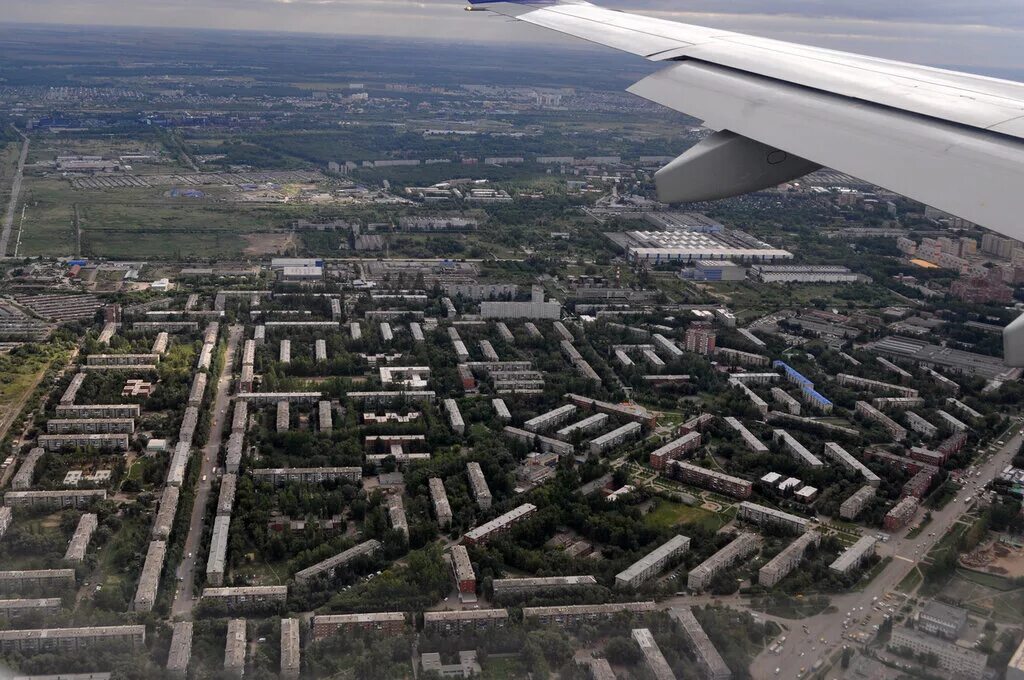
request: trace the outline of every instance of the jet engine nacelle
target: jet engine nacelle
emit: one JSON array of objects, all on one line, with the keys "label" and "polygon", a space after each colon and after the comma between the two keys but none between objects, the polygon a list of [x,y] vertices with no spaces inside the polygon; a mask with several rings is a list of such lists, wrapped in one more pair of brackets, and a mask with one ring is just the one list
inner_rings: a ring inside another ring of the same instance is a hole
[{"label": "jet engine nacelle", "polygon": [[659,200],[668,203],[690,202],[712,200],[740,195],[776,186],[820,169],[820,165],[740,135],[724,130],[712,134],[657,172],[655,178]]}]

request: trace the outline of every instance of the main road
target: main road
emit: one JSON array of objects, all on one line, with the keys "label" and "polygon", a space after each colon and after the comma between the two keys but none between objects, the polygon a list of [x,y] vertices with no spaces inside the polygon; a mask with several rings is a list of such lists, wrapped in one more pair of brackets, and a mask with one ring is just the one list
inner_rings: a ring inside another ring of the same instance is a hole
[{"label": "main road", "polygon": [[217,384],[213,406],[214,410],[207,442],[202,451],[202,458],[189,528],[184,548],[184,555],[178,569],[179,583],[172,607],[172,618],[189,618],[195,602],[194,575],[198,550],[203,532],[203,525],[224,430],[232,383],[234,360],[243,330],[243,326],[234,325],[229,328],[228,343],[225,359]]},{"label": "main road", "polygon": [[15,174],[12,182],[10,198],[0,233],[0,257],[6,257],[14,219],[15,212],[21,188],[24,166],[26,161],[29,145],[29,137],[19,132],[23,139],[22,146]]},{"label": "main road", "polygon": [[[932,520],[916,538],[906,538],[909,527],[894,534],[888,543],[879,543],[878,554],[883,557],[892,557],[891,562],[862,590],[831,597],[836,613],[826,613],[792,622],[782,654],[776,655],[764,650],[749,667],[754,680],[767,680],[772,677],[787,680],[803,676],[802,668],[810,669],[817,659],[833,654],[842,646],[843,622],[851,610],[857,608],[856,618],[860,618],[875,613],[872,608],[876,597],[880,600],[900,583],[929,551],[969,509],[966,498],[977,495],[981,485],[994,478],[1010,461],[1019,450],[1022,442],[1020,419],[1014,419],[1009,429],[996,439],[1006,442],[993,455],[983,454],[975,463],[980,474],[973,478],[979,481],[968,481],[955,500],[939,510],[932,510]],[[805,624],[811,634],[803,634],[801,629]]]}]

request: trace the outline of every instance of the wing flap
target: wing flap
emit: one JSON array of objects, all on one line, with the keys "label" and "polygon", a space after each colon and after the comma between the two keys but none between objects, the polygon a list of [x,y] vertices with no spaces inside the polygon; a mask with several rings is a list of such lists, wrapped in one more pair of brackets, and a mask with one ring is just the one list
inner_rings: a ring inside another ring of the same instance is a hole
[{"label": "wing flap", "polygon": [[1019,218],[1024,209],[1024,143],[982,131],[973,130],[714,65],[688,61],[671,66],[636,83],[629,92],[704,120],[709,128],[731,131],[828,167],[857,176],[950,213],[1017,238],[1024,238],[1024,226]]}]

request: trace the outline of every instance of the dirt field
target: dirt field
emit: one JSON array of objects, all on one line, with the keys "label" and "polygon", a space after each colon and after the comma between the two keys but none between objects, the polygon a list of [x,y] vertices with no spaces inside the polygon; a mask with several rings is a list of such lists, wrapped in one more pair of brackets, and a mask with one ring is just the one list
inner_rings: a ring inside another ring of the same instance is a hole
[{"label": "dirt field", "polygon": [[256,233],[243,235],[244,240],[249,244],[243,249],[243,254],[251,256],[270,255],[278,255],[285,254],[296,246],[296,241],[293,233]]}]

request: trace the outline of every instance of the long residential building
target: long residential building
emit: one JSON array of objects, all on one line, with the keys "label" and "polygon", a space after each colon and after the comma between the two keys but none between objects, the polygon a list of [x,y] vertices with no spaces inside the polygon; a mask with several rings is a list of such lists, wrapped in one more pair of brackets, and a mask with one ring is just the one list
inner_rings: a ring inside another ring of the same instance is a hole
[{"label": "long residential building", "polygon": [[635,422],[630,422],[591,440],[589,444],[589,451],[591,455],[598,455],[607,450],[620,445],[631,439],[635,438],[640,435],[642,428],[640,424]]},{"label": "long residential building", "polygon": [[771,508],[745,501],[740,504],[738,517],[743,520],[759,526],[778,526],[792,531],[801,533],[808,528],[809,520]]},{"label": "long residential building", "polygon": [[224,661],[223,668],[226,673],[240,676],[244,675],[246,652],[248,647],[247,632],[247,623],[245,619],[229,619],[227,626]]},{"label": "long residential building", "polygon": [[293,576],[298,583],[304,583],[314,578],[324,574],[332,576],[337,568],[344,566],[358,558],[373,556],[382,550],[382,544],[374,539],[370,539],[333,556],[299,571]]},{"label": "long residential building", "polygon": [[86,649],[98,645],[120,644],[141,649],[145,642],[145,625],[115,625],[87,627],[10,630],[0,631],[0,652],[19,652],[28,654],[42,652],[66,652]]},{"label": "long residential building", "polygon": [[301,664],[300,628],[299,619],[293,618],[281,619],[280,648],[280,676],[285,680],[296,680],[299,676]]},{"label": "long residential building", "polygon": [[108,433],[86,434],[77,433],[73,434],[47,434],[38,436],[38,444],[46,451],[63,451],[79,449],[110,449],[118,451],[125,451],[129,449],[129,435]]},{"label": "long residential building", "polygon": [[669,609],[669,615],[680,624],[687,646],[694,655],[697,664],[706,680],[731,680],[733,674],[688,606]]},{"label": "long residential building", "polygon": [[470,544],[482,543],[497,535],[502,533],[536,513],[537,507],[530,503],[525,503],[502,515],[468,531],[463,535],[463,540]]},{"label": "long residential building", "polygon": [[657,610],[657,605],[649,600],[644,602],[622,602],[602,604],[535,607],[524,607],[522,611],[524,621],[544,625],[575,625],[589,622],[607,620],[625,612],[637,615],[643,615]]},{"label": "long residential building", "polygon": [[484,510],[489,509],[492,503],[492,497],[480,464],[476,461],[467,462],[467,471],[472,493],[479,507]]},{"label": "long residential building", "polygon": [[775,429],[773,432],[773,437],[775,441],[781,441],[788,452],[800,463],[812,468],[818,468],[823,467],[823,463],[796,439],[786,431],[781,429]]},{"label": "long residential building", "polygon": [[52,434],[133,434],[135,429],[134,418],[110,418],[88,419],[84,418],[68,419],[61,419],[56,418],[46,421],[47,433]]},{"label": "long residential building", "polygon": [[985,676],[988,656],[976,650],[963,647],[956,644],[919,631],[901,626],[895,626],[892,631],[889,643],[890,648],[908,650],[916,656],[929,655],[935,658],[940,668],[956,676],[968,680],[980,680]]},{"label": "long residential building", "polygon": [[749,498],[752,494],[753,486],[751,482],[731,475],[691,464],[684,461],[675,460],[669,464],[669,475],[674,478],[685,483],[709,489],[719,493],[741,499]]},{"label": "long residential building", "polygon": [[767,587],[773,587],[784,578],[801,563],[810,545],[820,546],[821,534],[815,531],[807,531],[793,541],[759,570],[758,584]]},{"label": "long residential building", "polygon": [[875,554],[875,549],[877,541],[874,537],[868,536],[863,536],[843,552],[830,566],[830,570],[845,575],[857,568]]},{"label": "long residential building", "polygon": [[71,490],[39,491],[9,491],[4,494],[4,503],[8,506],[15,508],[20,507],[34,508],[36,507],[57,509],[70,507],[79,508],[85,507],[97,500],[106,500],[107,494],[104,489],[90,490],[83,490],[73,489]]},{"label": "long residential building", "polygon": [[649,672],[653,680],[676,680],[676,676],[669,665],[650,630],[646,628],[638,628],[631,631],[632,638],[639,648]]},{"label": "long residential building", "polygon": [[194,625],[192,621],[179,621],[174,623],[172,635],[166,668],[169,672],[179,677],[185,677],[191,656]]},{"label": "long residential building", "polygon": [[615,580],[616,587],[623,588],[635,588],[664,570],[670,561],[688,551],[690,540],[687,536],[676,535],[663,544],[659,546],[623,571],[616,575]]},{"label": "long residential building", "polygon": [[761,544],[761,539],[755,534],[743,532],[725,546],[689,572],[688,577],[688,587],[691,591],[699,592],[705,589],[716,575],[758,550]]},{"label": "long residential building", "polygon": [[840,506],[839,514],[842,519],[850,520],[854,520],[864,508],[876,495],[877,489],[869,484],[862,487],[843,502]]},{"label": "long residential building", "polygon": [[155,603],[160,579],[166,556],[166,542],[155,540],[150,543],[133,603],[133,610],[139,612],[151,612]]},{"label": "long residential building", "polygon": [[836,374],[836,381],[842,386],[852,387],[867,391],[886,394],[893,394],[907,398],[914,398],[919,397],[919,391],[915,389],[875,380],[860,377],[848,374]]},{"label": "long residential building", "polygon": [[869,403],[862,401],[857,401],[855,405],[855,411],[865,418],[879,423],[897,441],[902,441],[906,439],[908,431],[891,418],[875,408]]},{"label": "long residential building", "polygon": [[43,447],[34,447],[29,452],[24,459],[17,473],[14,475],[11,486],[13,490],[21,491],[30,489],[34,480],[35,467],[39,460],[45,453]]},{"label": "long residential building", "polygon": [[487,630],[507,627],[509,620],[507,609],[474,609],[472,610],[452,610],[424,612],[424,631],[448,634],[453,633],[457,634],[467,630]]},{"label": "long residential building", "polygon": [[221,586],[224,580],[226,565],[226,553],[231,517],[227,515],[220,515],[215,517],[207,562],[206,577],[207,582],[214,586]]},{"label": "long residential building", "polygon": [[240,609],[273,603],[284,603],[287,598],[287,586],[244,586],[242,587],[212,587],[204,588],[201,595],[202,600],[212,602],[222,603],[231,609]]},{"label": "long residential building", "polygon": [[589,575],[575,575],[571,576],[529,577],[494,579],[492,583],[495,598],[518,595],[528,595],[550,591],[556,591],[596,586],[598,585],[596,578]]},{"label": "long residential building", "polygon": [[577,412],[577,407],[572,404],[568,404],[539,415],[524,422],[523,429],[536,433],[551,429],[569,420]]},{"label": "long residential building", "polygon": [[139,418],[141,414],[141,407],[136,404],[105,404],[83,405],[61,404],[56,406],[55,410],[57,418],[72,419],[128,419]]},{"label": "long residential building", "polygon": [[405,614],[401,612],[379,612],[375,613],[363,613],[313,616],[311,623],[313,641],[321,640],[341,632],[372,631],[378,633],[395,635],[403,633],[408,625]]},{"label": "long residential building", "polygon": [[608,421],[609,415],[602,413],[597,413],[562,428],[557,431],[555,437],[566,440],[571,439],[575,432],[579,432],[584,435],[602,429]]},{"label": "long residential building", "polygon": [[354,466],[350,467],[287,468],[273,468],[249,470],[254,480],[268,482],[275,485],[280,485],[288,483],[296,483],[317,484],[326,481],[340,480],[358,483],[362,476],[362,468]]},{"label": "long residential building", "polygon": [[880,482],[880,478],[866,466],[836,442],[826,442],[823,450],[825,456],[837,462],[844,467],[860,474],[869,485],[876,488]]},{"label": "long residential building", "polygon": [[756,453],[765,453],[769,452],[769,448],[747,429],[739,420],[731,416],[727,416],[724,420],[732,429],[738,433],[750,450]]},{"label": "long residential building", "polygon": [[74,588],[76,583],[75,570],[67,568],[55,569],[0,571],[0,592],[5,593],[19,591],[26,589],[35,589],[53,591]]},{"label": "long residential building", "polygon": [[650,465],[657,470],[664,470],[667,464],[699,448],[701,444],[701,434],[695,431],[691,431],[684,434],[680,437],[652,452],[649,458]]},{"label": "long residential building", "polygon": [[453,515],[449,501],[441,478],[433,477],[428,480],[428,486],[435,513],[435,517],[440,528],[445,529],[451,525]]},{"label": "long residential building", "polygon": [[98,518],[96,514],[92,513],[84,513],[80,518],[75,531],[69,542],[64,558],[67,562],[82,562],[86,556],[87,548],[93,534],[98,526]]},{"label": "long residential building", "polygon": [[0,599],[0,618],[9,621],[27,614],[39,614],[50,615],[60,613],[62,606],[61,598],[50,597],[52,598]]}]

